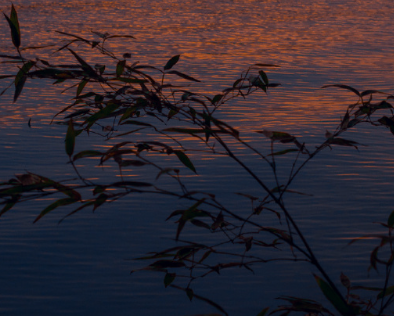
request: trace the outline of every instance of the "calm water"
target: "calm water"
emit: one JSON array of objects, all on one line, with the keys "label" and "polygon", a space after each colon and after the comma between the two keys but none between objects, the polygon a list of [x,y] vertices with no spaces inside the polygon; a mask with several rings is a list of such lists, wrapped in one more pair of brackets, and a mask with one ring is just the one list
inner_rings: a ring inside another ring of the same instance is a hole
[{"label": "calm water", "polygon": [[[91,30],[113,34],[134,35],[137,40],[109,41],[108,47],[120,54],[131,53],[134,59],[161,67],[172,55],[183,54],[176,68],[202,80],[194,90],[214,95],[233,83],[239,73],[255,62],[281,64],[281,69],[268,71],[271,80],[284,85],[265,96],[261,94],[244,101],[231,104],[219,114],[245,133],[245,137],[250,138],[253,130],[272,129],[291,132],[312,146],[324,140],[325,131],[334,129],[349,103],[356,101],[350,93],[319,88],[325,84],[336,83],[349,84],[361,90],[372,89],[393,92],[394,50],[392,43],[394,24],[394,2],[387,0],[363,1],[224,1],[172,0],[154,1],[22,1],[15,1],[22,29],[22,43],[24,47],[50,44],[62,40],[54,30],[77,33],[93,38]],[[185,315],[214,311],[198,301],[190,303],[184,294],[164,287],[161,275],[142,273],[129,275],[130,270],[140,267],[140,263],[128,260],[172,244],[176,226],[164,221],[171,210],[185,205],[178,201],[137,196],[101,209],[95,213],[83,212],[58,225],[58,221],[65,212],[54,212],[33,226],[32,221],[48,200],[20,206],[0,219],[0,311],[2,315],[158,315]],[[394,137],[383,128],[363,128],[349,132],[347,138],[369,145],[357,151],[352,148],[336,148],[317,157],[294,183],[293,188],[314,196],[288,196],[288,204],[329,272],[337,276],[343,271],[357,283],[373,284],[376,276],[367,277],[368,253],[374,242],[344,248],[349,238],[376,231],[379,227],[371,222],[385,221],[393,205],[392,188],[394,181],[393,154]],[[72,95],[58,95],[65,88],[30,81],[16,104],[12,104],[12,90],[0,98],[0,179],[7,179],[26,170],[58,179],[74,176],[64,152],[64,126],[48,125],[52,117]],[[310,267],[301,265],[273,264],[256,268],[256,275],[237,269],[196,284],[195,292],[215,299],[233,315],[256,315],[263,307],[277,304],[273,299],[281,295],[308,296],[317,291]],[[259,195],[253,182],[240,170],[226,160],[195,157],[194,161],[201,176],[190,180],[195,189],[210,189],[223,199],[223,203],[243,212],[245,201],[232,195],[233,191]],[[7,23],[0,20],[0,54],[13,52]],[[93,164],[84,166],[84,172],[108,179],[115,177],[116,167],[96,168]],[[80,150],[92,142],[95,148],[105,146],[99,138],[79,139]],[[252,156],[240,150],[246,162],[257,168]],[[9,13],[9,1],[0,0],[0,9]],[[101,56],[85,55],[89,62],[99,63]],[[12,72],[12,67],[2,64],[0,75]],[[125,175],[131,178],[139,176],[131,170]],[[32,129],[27,126],[28,118],[32,118]],[[208,241],[211,236],[200,236],[201,240]],[[0,88],[6,87],[6,81],[0,81]],[[53,55],[60,60],[69,57]],[[88,52],[80,47],[81,54]],[[313,298],[320,299],[318,292]]]}]

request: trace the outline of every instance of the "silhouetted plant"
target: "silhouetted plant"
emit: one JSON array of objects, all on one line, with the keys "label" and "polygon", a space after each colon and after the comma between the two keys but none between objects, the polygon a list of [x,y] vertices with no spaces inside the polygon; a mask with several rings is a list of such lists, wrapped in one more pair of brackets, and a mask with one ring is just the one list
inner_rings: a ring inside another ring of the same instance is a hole
[{"label": "silhouetted plant", "polygon": [[[205,301],[223,314],[228,315],[224,309],[216,303],[193,292],[192,285],[199,279],[228,268],[240,267],[253,271],[255,265],[272,261],[308,262],[319,271],[314,276],[319,287],[332,306],[326,307],[314,300],[294,297],[280,297],[285,303],[269,313],[287,315],[293,312],[302,312],[312,315],[334,315],[333,307],[339,315],[388,315],[394,299],[394,287],[390,279],[394,255],[393,244],[394,212],[390,214],[387,223],[381,223],[388,233],[361,237],[351,242],[373,237],[380,241],[371,253],[371,270],[382,266],[385,272],[384,284],[380,287],[353,286],[346,275],[341,274],[340,279],[343,289],[339,289],[320,263],[290,211],[283,202],[286,193],[302,193],[289,188],[293,181],[310,160],[323,150],[337,145],[358,148],[358,142],[340,137],[345,131],[361,123],[388,127],[394,135],[394,119],[392,107],[388,101],[394,97],[375,90],[359,91],[347,85],[327,85],[322,88],[334,87],[348,90],[356,96],[356,102],[349,106],[340,123],[333,132],[327,132],[325,141],[316,148],[309,148],[290,133],[267,130],[256,131],[256,136],[268,138],[270,146],[260,149],[243,140],[240,131],[216,117],[216,113],[233,98],[244,97],[256,92],[264,93],[280,84],[271,83],[263,69],[278,65],[256,64],[250,67],[228,88],[213,97],[192,92],[189,87],[170,83],[173,75],[190,82],[198,82],[198,79],[173,69],[180,60],[180,55],[174,56],[161,68],[131,62],[129,53],[120,58],[105,48],[104,43],[114,37],[133,37],[95,33],[99,39],[92,41],[81,36],[60,32],[68,39],[57,51],[68,51],[75,60],[75,64],[56,64],[40,58],[26,59],[21,52],[21,35],[16,9],[12,6],[10,17],[5,15],[11,30],[11,39],[19,55],[0,55],[20,65],[16,75],[0,76],[0,79],[14,78],[14,103],[21,94],[26,80],[51,79],[56,83],[71,82],[77,96],[56,115],[65,114],[64,121],[68,125],[65,141],[65,151],[80,181],[80,185],[71,185],[28,172],[0,184],[1,215],[12,209],[15,204],[59,193],[66,195],[43,209],[34,222],[61,206],[76,205],[75,209],[65,217],[72,215],[88,207],[94,210],[102,205],[135,193],[158,194],[190,201],[190,207],[173,211],[167,219],[176,219],[175,238],[179,245],[137,259],[153,261],[141,270],[155,271],[164,274],[164,285],[184,291],[188,297]],[[172,156],[193,172],[198,173],[189,154],[197,150],[185,135],[193,137],[203,145],[205,154],[220,155],[236,162],[265,193],[259,197],[239,192],[252,206],[247,217],[226,207],[210,192],[190,191],[183,180],[182,171],[157,161],[156,155]],[[107,183],[85,179],[74,162],[89,157],[100,157],[100,166],[112,159],[118,164],[122,181]],[[179,189],[170,191],[147,181],[124,181],[121,168],[130,167],[153,167],[157,169],[157,177],[168,176],[178,183]],[[104,151],[86,150],[74,153],[75,143],[81,133],[96,133],[106,140],[121,137],[121,141]],[[251,151],[256,158],[266,163],[272,171],[273,187],[248,166],[233,149],[240,145]],[[88,46],[113,60],[113,68],[102,65],[91,66],[72,48],[75,44]],[[212,234],[212,243],[208,245],[181,238],[187,223]],[[287,178],[279,178],[276,161],[289,154],[295,155]],[[260,217],[263,212],[273,213],[278,219],[278,226],[264,226]],[[369,295],[367,300],[358,291],[376,291],[377,295]],[[138,132],[147,138],[143,141],[135,141],[132,136]],[[385,95],[385,101],[373,102],[374,94]],[[186,287],[175,284],[179,278],[188,279]],[[119,125],[132,128],[122,134],[116,130]],[[264,248],[270,249],[271,258],[264,255]],[[268,308],[264,308],[258,316],[268,315]],[[162,141],[152,140],[152,134],[157,135]],[[85,198],[87,187],[93,195]],[[375,113],[386,112],[377,119]],[[277,250],[288,250],[274,255]]]}]

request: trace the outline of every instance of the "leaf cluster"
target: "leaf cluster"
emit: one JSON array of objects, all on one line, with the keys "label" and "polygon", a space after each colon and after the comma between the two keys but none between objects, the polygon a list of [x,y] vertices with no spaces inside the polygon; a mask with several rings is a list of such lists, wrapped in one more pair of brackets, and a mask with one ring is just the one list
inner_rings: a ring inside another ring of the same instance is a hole
[{"label": "leaf cluster", "polygon": [[[181,55],[172,56],[161,68],[131,61],[131,54],[118,55],[106,49],[105,41],[121,37],[132,39],[132,35],[114,35],[93,32],[98,39],[91,41],[80,35],[58,32],[68,39],[56,50],[74,58],[75,64],[55,64],[42,58],[26,59],[21,54],[20,30],[16,10],[12,5],[10,17],[5,15],[18,56],[0,55],[7,61],[13,61],[19,67],[13,77],[14,103],[21,96],[26,80],[52,80],[54,84],[68,85],[65,91],[73,91],[72,99],[53,119],[67,126],[65,141],[65,152],[81,184],[73,185],[27,172],[0,184],[0,216],[9,211],[18,203],[58,194],[65,195],[46,206],[36,218],[35,223],[54,210],[65,206],[74,208],[62,220],[86,208],[96,211],[98,207],[134,194],[163,195],[186,201],[191,204],[168,215],[167,220],[175,220],[175,246],[137,259],[151,262],[138,270],[164,273],[164,286],[184,291],[190,300],[194,298],[204,301],[221,313],[227,315],[225,309],[211,300],[194,293],[193,284],[213,273],[218,274],[224,269],[244,268],[253,273],[263,263],[281,261],[310,263],[315,269],[314,279],[329,303],[329,307],[310,299],[285,296],[278,298],[287,302],[269,313],[284,315],[300,312],[312,315],[334,315],[335,311],[344,316],[355,315],[385,315],[394,300],[394,288],[390,278],[394,255],[392,244],[394,223],[394,212],[383,225],[389,234],[361,237],[357,239],[378,238],[381,243],[371,252],[371,268],[384,267],[386,278],[376,297],[364,300],[353,291],[371,291],[369,287],[353,286],[345,274],[341,274],[341,282],[347,293],[340,289],[320,264],[284,199],[289,194],[309,195],[291,188],[293,181],[310,160],[325,149],[337,146],[358,147],[363,144],[340,136],[360,124],[369,124],[376,127],[385,126],[394,134],[394,114],[390,100],[394,96],[375,90],[359,91],[352,87],[340,84],[323,86],[348,90],[356,96],[356,103],[350,104],[335,130],[326,133],[326,138],[318,147],[312,148],[303,142],[301,138],[282,131],[264,130],[256,131],[255,136],[265,138],[261,146],[252,147],[243,137],[242,132],[219,118],[220,109],[236,98],[245,98],[254,93],[264,94],[280,85],[270,81],[265,69],[279,66],[259,63],[251,66],[237,78],[231,86],[213,96],[193,92],[189,84],[200,80],[174,69],[181,60]],[[224,206],[214,193],[191,190],[184,182],[184,175],[197,176],[198,165],[194,159],[201,150],[195,147],[196,140],[211,157],[220,155],[232,161],[249,176],[251,185],[257,185],[261,193],[258,197],[245,192],[235,193],[246,201],[246,211]],[[88,180],[77,166],[76,160],[95,158],[99,165],[114,163],[118,166],[120,180],[112,183]],[[75,154],[75,146],[81,135],[99,134],[104,141],[111,140],[116,143],[104,151],[85,149]],[[249,167],[235,151],[240,147],[251,152],[260,164],[266,164],[271,172],[263,177]],[[156,170],[156,178],[149,182],[144,178],[133,181],[125,181],[122,173],[125,168],[139,169],[152,168]],[[77,50],[79,45],[85,45],[109,59],[109,65],[89,64]],[[192,228],[212,236],[210,245],[183,238],[185,230]],[[286,177],[279,177],[276,162],[280,159],[290,162],[291,168]],[[170,191],[157,183],[164,175],[176,183],[178,188]],[[274,215],[277,225],[266,226],[265,218]],[[389,254],[388,259],[382,259],[381,253],[383,249]],[[175,284],[179,280],[187,280],[187,286]],[[266,315],[269,309],[265,307],[258,316]],[[375,96],[384,96],[384,100],[374,101]]]}]

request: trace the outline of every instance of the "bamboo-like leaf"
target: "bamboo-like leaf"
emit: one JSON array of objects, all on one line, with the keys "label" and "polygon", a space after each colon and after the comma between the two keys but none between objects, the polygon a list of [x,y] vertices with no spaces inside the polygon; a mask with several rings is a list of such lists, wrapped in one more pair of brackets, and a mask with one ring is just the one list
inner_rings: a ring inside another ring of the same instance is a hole
[{"label": "bamboo-like leaf", "polygon": [[178,225],[176,235],[176,241],[178,241],[179,237],[180,234],[184,227],[186,223],[186,220],[185,220],[181,218],[180,218],[178,222]]},{"label": "bamboo-like leaf", "polygon": [[198,227],[206,228],[206,229],[210,230],[211,228],[211,226],[206,223],[196,219],[192,219],[190,222],[194,225]]},{"label": "bamboo-like leaf", "polygon": [[215,104],[219,103],[221,101],[224,96],[223,94],[217,94],[217,96],[216,94],[212,100],[212,103]]},{"label": "bamboo-like leaf", "polygon": [[124,69],[126,64],[126,60],[122,60],[117,63],[116,70],[116,76],[119,77],[122,75],[123,75]]},{"label": "bamboo-like leaf", "polygon": [[70,158],[70,160],[72,155],[73,155],[75,144],[75,137],[76,137],[75,133],[72,119],[71,118],[68,125],[68,129],[66,134],[65,143],[65,149],[67,154]]},{"label": "bamboo-like leaf", "polygon": [[168,70],[172,68],[179,60],[180,59],[180,55],[175,55],[177,56],[174,56],[168,61],[164,67],[164,70]]},{"label": "bamboo-like leaf", "polygon": [[19,194],[23,193],[37,190],[41,190],[45,188],[52,187],[52,183],[35,183],[37,184],[25,185],[21,185],[13,186],[13,187],[0,190],[0,197],[13,196],[19,195]]},{"label": "bamboo-like leaf", "polygon": [[242,78],[237,79],[233,84],[233,87],[229,89],[236,89],[239,83],[240,83],[245,80]]},{"label": "bamboo-like leaf", "polygon": [[18,51],[21,44],[21,37],[19,23],[17,15],[17,13],[13,4],[12,4],[10,17],[3,13],[9,25],[11,32],[11,36],[13,44]]},{"label": "bamboo-like leaf", "polygon": [[123,122],[122,121],[121,125],[128,124],[143,126],[152,127],[154,126],[148,123],[138,121],[134,120],[128,120]]},{"label": "bamboo-like leaf", "polygon": [[349,289],[354,290],[360,290],[375,291],[380,291],[378,292],[382,291],[382,288],[371,287],[363,286],[353,286]]},{"label": "bamboo-like leaf", "polygon": [[185,290],[185,291],[187,295],[190,300],[191,302],[194,296],[194,293],[192,289],[188,288],[186,289]]},{"label": "bamboo-like leaf", "polygon": [[7,78],[11,78],[15,76],[13,75],[2,75],[1,77],[0,75],[0,80],[3,79]]},{"label": "bamboo-like leaf", "polygon": [[70,118],[81,115],[86,114],[90,112],[90,109],[80,109],[82,110],[78,110],[69,115],[65,117],[65,119]]},{"label": "bamboo-like leaf", "polygon": [[77,54],[72,50],[69,48],[67,49],[71,52],[81,65],[84,70],[85,70],[87,74],[93,78],[97,78],[98,76],[94,69],[87,63]]},{"label": "bamboo-like leaf", "polygon": [[20,195],[15,195],[12,199],[8,201],[0,212],[0,216],[1,216],[12,208],[18,201],[20,197]]},{"label": "bamboo-like leaf", "polygon": [[260,70],[262,71],[259,71],[259,76],[262,81],[265,85],[268,85],[269,84],[269,80],[267,75],[264,71]]},{"label": "bamboo-like leaf", "polygon": [[201,216],[205,217],[210,215],[207,212],[198,210],[196,209],[207,199],[203,198],[202,198],[186,210],[183,212],[182,219],[187,220],[185,221],[190,220],[196,217],[201,217]]},{"label": "bamboo-like leaf", "polygon": [[101,193],[95,200],[93,204],[94,205],[93,210],[93,212],[100,206],[104,204],[107,200],[108,199],[108,195],[104,193]]},{"label": "bamboo-like leaf", "polygon": [[335,138],[333,138],[329,139],[329,144],[334,144],[343,146],[356,147],[354,148],[358,149],[357,145],[362,145],[357,142],[341,138],[337,137]]},{"label": "bamboo-like leaf", "polygon": [[361,97],[361,96],[360,92],[356,89],[347,85],[337,84],[333,84],[331,85],[326,85],[322,86],[322,88],[335,87],[336,87],[348,90],[352,92],[358,96]]},{"label": "bamboo-like leaf", "polygon": [[126,167],[131,166],[138,167],[143,166],[149,164],[140,160],[136,160],[122,159],[121,163],[120,164],[121,167]]},{"label": "bamboo-like leaf", "polygon": [[83,76],[84,74],[85,73],[81,70],[68,70],[52,68],[47,68],[39,70],[38,70],[28,73],[29,77],[47,78],[56,79],[72,79]]},{"label": "bamboo-like leaf", "polygon": [[90,44],[90,41],[87,40],[79,36],[64,32],[58,31],[54,31],[60,34],[62,34],[68,36],[73,37],[79,40]]},{"label": "bamboo-like leaf", "polygon": [[138,181],[122,181],[120,182],[116,182],[106,186],[109,187],[123,187],[127,186],[140,187],[149,187],[154,186],[150,183]]},{"label": "bamboo-like leaf", "polygon": [[200,128],[167,128],[162,131],[169,132],[184,133],[192,135],[197,134],[205,134],[209,132],[210,134],[215,133],[219,133],[232,134],[231,132],[223,129],[217,130],[206,129]]},{"label": "bamboo-like leaf", "polygon": [[269,307],[265,308],[256,316],[265,316],[269,309]]},{"label": "bamboo-like leaf", "polygon": [[88,123],[87,128],[88,130],[97,120],[106,118],[107,117],[113,112],[117,109],[119,108],[120,104],[109,103],[106,107],[102,109],[88,118],[86,120],[83,124]]},{"label": "bamboo-like leaf", "polygon": [[387,287],[384,291],[383,289],[378,295],[377,298],[380,299],[381,299],[386,296],[394,294],[394,286],[389,286],[391,287]]},{"label": "bamboo-like leaf", "polygon": [[164,168],[166,169],[161,170],[157,175],[155,180],[158,180],[161,176],[161,175],[165,174],[169,174],[169,172],[174,171],[175,173],[179,173],[179,169],[168,168]]},{"label": "bamboo-like leaf", "polygon": [[175,280],[176,274],[174,273],[166,273],[165,277],[164,278],[164,283],[165,287],[167,287]]},{"label": "bamboo-like leaf", "polygon": [[338,311],[341,315],[346,316],[356,315],[356,314],[352,307],[347,304],[346,303],[343,299],[344,298],[340,297],[328,283],[316,275],[314,275],[315,279],[319,286],[321,290],[326,297],[331,303]]},{"label": "bamboo-like leaf", "polygon": [[159,260],[155,262],[149,265],[149,266],[153,267],[162,268],[175,268],[184,267],[185,265],[185,263],[181,261],[167,260]]},{"label": "bamboo-like leaf", "polygon": [[25,47],[21,49],[22,51],[27,50],[33,50],[46,48],[51,47],[58,46],[54,44],[49,44],[51,45],[37,46],[33,46]]},{"label": "bamboo-like leaf", "polygon": [[378,254],[379,248],[380,248],[379,246],[375,248],[371,253],[370,258],[370,262],[371,264],[370,269],[371,267],[375,270],[377,270]]},{"label": "bamboo-like leaf", "polygon": [[383,100],[384,101],[382,101],[377,105],[374,106],[375,109],[390,109],[394,107],[389,103],[388,102]]},{"label": "bamboo-like leaf", "polygon": [[222,130],[222,132],[229,133],[236,138],[239,138],[239,131],[234,128],[228,124],[221,120],[219,120],[211,116],[212,115],[202,114],[198,114],[203,117],[207,126],[210,126],[210,122],[214,123],[216,126]]},{"label": "bamboo-like leaf", "polygon": [[163,250],[162,252],[154,254],[155,255],[140,257],[132,259],[135,260],[149,260],[153,259],[166,258],[173,257],[176,255],[173,253],[165,253]]},{"label": "bamboo-like leaf", "polygon": [[255,131],[258,133],[263,134],[267,137],[271,139],[273,141],[279,141],[283,143],[294,142],[296,139],[297,138],[285,132],[271,131],[267,130],[263,130],[261,131]]},{"label": "bamboo-like leaf", "polygon": [[15,103],[20,95],[22,91],[27,78],[28,77],[24,76],[20,78],[17,85],[16,84],[15,91],[13,101]]},{"label": "bamboo-like leaf", "polygon": [[393,227],[394,225],[394,210],[393,210],[390,215],[388,219],[388,222],[387,223],[389,227]]},{"label": "bamboo-like leaf", "polygon": [[349,123],[350,116],[348,111],[347,111],[340,125],[340,128],[343,130],[347,128]]},{"label": "bamboo-like leaf", "polygon": [[27,75],[29,71],[35,64],[35,62],[31,61],[27,61],[23,66],[18,72],[15,77],[15,88],[14,101],[15,103],[22,91],[27,78]]},{"label": "bamboo-like leaf", "polygon": [[112,80],[116,80],[121,81],[127,83],[131,83],[142,84],[148,82],[148,81],[144,79],[130,78],[123,77],[119,77],[115,79]]},{"label": "bamboo-like leaf", "polygon": [[219,305],[211,300],[201,296],[194,293],[192,289],[188,288],[183,288],[179,286],[171,284],[170,286],[177,289],[184,291],[185,291],[190,300],[191,300],[194,298],[201,300],[216,308],[218,310],[227,316],[228,316],[228,313]]},{"label": "bamboo-like leaf", "polygon": [[12,3],[10,18],[11,22],[14,24],[17,29],[20,35],[20,28],[18,19],[17,12],[13,4]]},{"label": "bamboo-like leaf", "polygon": [[184,79],[191,81],[197,82],[201,82],[201,81],[190,76],[185,74],[178,71],[173,70],[166,73],[169,74],[174,74]]},{"label": "bamboo-like leaf", "polygon": [[348,289],[351,287],[351,282],[349,278],[343,273],[341,273],[340,278],[341,284]]},{"label": "bamboo-like leaf", "polygon": [[111,35],[104,38],[107,40],[113,38],[131,38],[135,39],[135,37],[130,35]]},{"label": "bamboo-like leaf", "polygon": [[[310,196],[314,196],[310,194],[309,194],[294,190],[289,189],[285,189],[287,190],[284,190],[285,192],[297,194],[301,195]],[[282,192],[284,191],[281,189],[283,186],[282,184],[280,187],[276,187],[271,190],[272,193]]]},{"label": "bamboo-like leaf", "polygon": [[376,90],[365,90],[367,91],[363,91],[361,94],[362,97],[368,95],[376,93],[381,94],[387,95],[389,94]]},{"label": "bamboo-like leaf", "polygon": [[80,100],[81,99],[90,98],[94,96],[96,97],[101,96],[93,92],[90,92],[80,95],[74,99]]},{"label": "bamboo-like leaf", "polygon": [[71,198],[62,198],[64,199],[60,199],[55,202],[51,204],[42,211],[39,215],[34,221],[33,223],[35,223],[44,216],[48,213],[60,206],[63,206],[75,203],[76,201],[75,199]]},{"label": "bamboo-like leaf", "polygon": [[101,156],[104,154],[98,151],[92,150],[84,150],[86,151],[82,151],[75,155],[74,154],[73,161],[77,161],[75,160],[83,158],[88,157],[94,157]]},{"label": "bamboo-like leaf", "polygon": [[272,153],[274,154],[270,154],[267,156],[278,155],[282,155],[286,154],[290,152],[298,152],[301,150],[297,149],[285,149],[287,150],[283,150],[278,152]]},{"label": "bamboo-like leaf", "polygon": [[255,65],[254,63],[254,66],[263,67],[280,67],[279,65],[271,64],[256,63]]},{"label": "bamboo-like leaf", "polygon": [[209,250],[208,251],[204,253],[204,254],[199,261],[199,263],[202,263],[204,260],[208,258],[208,257],[212,252],[213,251]]},{"label": "bamboo-like leaf", "polygon": [[66,218],[76,213],[84,208],[85,208],[94,204],[94,201],[89,201],[85,203],[76,209],[65,216],[58,222],[59,224]]},{"label": "bamboo-like leaf", "polygon": [[184,165],[195,173],[197,173],[195,168],[193,164],[186,154],[183,151],[179,150],[174,150],[174,152],[178,158]]},{"label": "bamboo-like leaf", "polygon": [[394,126],[394,121],[392,119],[385,116],[381,117],[383,118],[378,119],[378,123],[379,122],[383,125],[387,126],[388,127]]},{"label": "bamboo-like leaf", "polygon": [[78,86],[76,94],[77,98],[80,95],[88,82],[88,80],[81,80],[81,81]]},{"label": "bamboo-like leaf", "polygon": [[40,180],[36,181],[39,183],[37,184],[45,185],[49,187],[52,187],[62,193],[77,201],[81,200],[81,196],[78,192],[71,188],[60,183],[39,175],[31,173],[28,174],[34,177],[35,178]]},{"label": "bamboo-like leaf", "polygon": [[23,60],[24,58],[20,56],[14,56],[10,55],[0,54],[0,57],[3,58],[7,58],[17,60]]}]

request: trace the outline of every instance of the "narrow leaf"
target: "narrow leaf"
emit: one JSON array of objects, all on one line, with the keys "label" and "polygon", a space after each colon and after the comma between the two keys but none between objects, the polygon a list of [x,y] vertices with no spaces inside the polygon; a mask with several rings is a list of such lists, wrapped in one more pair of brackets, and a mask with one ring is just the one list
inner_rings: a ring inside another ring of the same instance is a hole
[{"label": "narrow leaf", "polygon": [[12,4],[11,14],[9,18],[5,13],[4,15],[9,25],[11,32],[11,37],[13,44],[18,51],[21,43],[20,32],[19,24],[17,16],[17,13],[13,5]]},{"label": "narrow leaf", "polygon": [[15,103],[20,95],[22,91],[27,78],[28,77],[24,76],[18,81],[18,83],[15,88],[15,91],[13,101]]},{"label": "narrow leaf", "polygon": [[149,265],[149,266],[153,267],[162,268],[175,268],[184,267],[185,265],[182,261],[166,260],[159,260],[155,262]]},{"label": "narrow leaf", "polygon": [[68,129],[66,134],[65,143],[65,149],[67,154],[70,158],[70,160],[72,155],[73,155],[75,143],[75,133],[72,120],[71,118],[68,125]]},{"label": "narrow leaf", "polygon": [[71,198],[62,198],[64,199],[60,199],[55,202],[51,204],[42,211],[39,215],[34,221],[33,223],[35,223],[45,215],[58,207],[68,205],[76,202],[76,200]]},{"label": "narrow leaf", "polygon": [[394,294],[394,286],[389,286],[391,287],[388,287],[384,290],[379,293],[377,297],[378,299],[382,299],[384,297],[389,295]]},{"label": "narrow leaf", "polygon": [[66,35],[72,37],[76,38],[77,39],[85,42],[90,44],[90,41],[87,40],[83,38],[76,35],[74,35],[69,33],[58,31],[54,31],[60,34]]},{"label": "narrow leaf", "polygon": [[270,154],[267,156],[276,155],[282,155],[286,154],[290,152],[298,152],[301,150],[297,149],[285,149],[287,150],[283,150],[278,152],[272,153],[274,154]]},{"label": "narrow leaf", "polygon": [[81,115],[89,113],[90,110],[88,109],[80,109],[82,110],[78,110],[69,115],[65,117],[65,119],[70,118]]},{"label": "narrow leaf", "polygon": [[322,88],[335,87],[336,87],[348,90],[354,93],[358,96],[361,97],[361,95],[359,91],[352,87],[346,85],[338,84],[333,84],[331,85],[326,85],[322,86]]},{"label": "narrow leaf", "polygon": [[263,71],[261,71],[263,70],[259,71],[260,78],[265,85],[268,85],[269,84],[269,80],[267,74]]},{"label": "narrow leaf", "polygon": [[18,201],[20,197],[18,194],[17,196],[14,197],[16,198],[12,198],[9,202],[8,201],[0,212],[0,216],[1,216],[12,208]]},{"label": "narrow leaf", "polygon": [[193,164],[188,157],[183,151],[179,150],[174,150],[174,152],[177,156],[178,158],[184,165],[195,173],[197,173],[195,168]]},{"label": "narrow leaf", "polygon": [[201,82],[201,81],[185,74],[174,70],[167,72],[169,74],[174,74],[184,79],[191,81],[197,82]]},{"label": "narrow leaf", "polygon": [[75,160],[83,158],[88,157],[92,157],[101,156],[104,154],[98,151],[92,150],[84,150],[86,151],[82,151],[75,155],[74,154],[73,161],[77,161]]},{"label": "narrow leaf", "polygon": [[326,297],[331,303],[341,314],[341,315],[346,316],[355,315],[354,312],[350,306],[346,304],[342,297],[341,298],[328,283],[316,275],[314,275],[315,278],[321,290]]},{"label": "narrow leaf", "polygon": [[119,77],[123,74],[126,63],[126,60],[122,60],[117,63],[116,70],[116,76]]},{"label": "narrow leaf", "polygon": [[164,283],[165,287],[167,287],[175,280],[176,274],[174,273],[166,273],[165,277],[164,278]]},{"label": "narrow leaf", "polygon": [[279,65],[271,64],[256,63],[255,65],[254,63],[254,66],[263,67],[280,67]]},{"label": "narrow leaf", "polygon": [[83,69],[87,72],[87,74],[93,78],[97,78],[98,76],[94,69],[72,50],[69,48],[67,49],[71,52],[81,65]]},{"label": "narrow leaf", "polygon": [[388,223],[387,221],[389,227],[393,227],[394,225],[394,210],[393,210],[390,215],[388,219]]},{"label": "narrow leaf", "polygon": [[77,98],[80,95],[88,82],[88,80],[81,80],[81,81],[78,86],[76,94]]},{"label": "narrow leaf", "polygon": [[177,56],[174,56],[168,61],[164,67],[164,70],[168,70],[172,68],[179,60],[180,59],[180,55],[175,55]]},{"label": "narrow leaf", "polygon": [[131,78],[119,77],[114,80],[118,80],[126,83],[135,83],[139,84],[148,82],[147,80],[141,79]]},{"label": "narrow leaf", "polygon": [[268,313],[269,307],[266,308],[265,308],[256,316],[262,316],[266,315],[267,311]]},{"label": "narrow leaf", "polygon": [[25,63],[21,69],[18,72],[15,77],[15,88],[14,101],[15,103],[21,93],[24,86],[25,82],[27,78],[27,75],[29,71],[35,64],[36,63],[32,61],[28,61],[30,62]]}]

